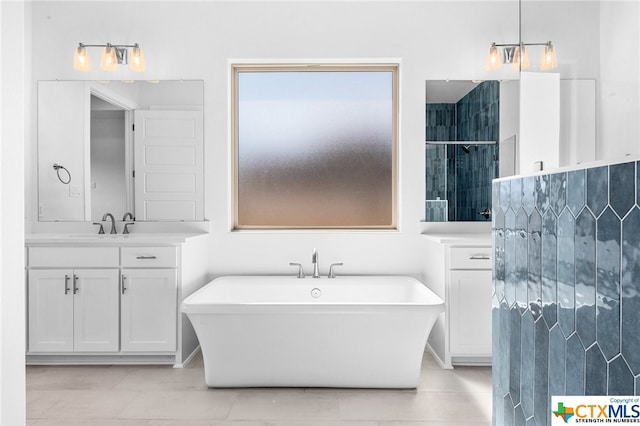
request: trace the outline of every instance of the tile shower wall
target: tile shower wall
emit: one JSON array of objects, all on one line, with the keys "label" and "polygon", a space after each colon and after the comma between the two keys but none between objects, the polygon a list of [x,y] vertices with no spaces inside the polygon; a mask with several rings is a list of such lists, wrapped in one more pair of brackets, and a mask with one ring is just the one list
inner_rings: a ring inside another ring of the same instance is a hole
[{"label": "tile shower wall", "polygon": [[457,124],[456,129],[458,140],[467,141],[497,141],[499,136],[499,81],[485,81],[477,86],[460,100],[456,105]]},{"label": "tile shower wall", "polygon": [[491,209],[491,181],[498,175],[497,166],[497,145],[485,145],[469,146],[469,153],[465,153],[462,146],[449,146],[450,151],[455,151],[455,177],[456,181],[455,190],[455,218],[459,221],[482,221],[487,220],[479,212]]},{"label": "tile shower wall", "polygon": [[[456,174],[456,220],[469,221],[485,220],[478,212],[490,209],[491,205],[491,182],[494,177],[499,176],[498,144],[492,145],[470,145],[468,153],[463,150],[461,146],[451,146],[455,151],[457,165]],[[499,141],[499,81],[487,81],[480,84],[473,90],[463,97],[456,105],[456,117],[457,122],[456,131],[458,140],[465,141]]]},{"label": "tile shower wall", "polygon": [[448,212],[447,204],[447,200],[426,200],[425,203],[426,221],[433,221],[440,222],[447,221],[447,210]]},{"label": "tile shower wall", "polygon": [[[433,200],[447,200],[447,147],[443,145],[426,145],[426,188],[425,220],[430,221],[447,221],[447,203],[432,201]],[[426,104],[426,129],[427,141],[450,141],[456,139],[456,104],[439,104]]]},{"label": "tile shower wall", "polygon": [[430,172],[425,174],[426,178],[426,199],[429,200],[446,199],[446,145],[426,145],[426,166]]},{"label": "tile shower wall", "polygon": [[427,141],[449,141],[456,140],[456,104],[438,103],[431,104],[426,104],[426,129]]},{"label": "tile shower wall", "polygon": [[494,385],[493,408],[493,425],[548,425],[551,420],[551,395],[636,395],[640,393],[640,209],[640,161],[573,171],[493,182],[494,289],[493,294],[493,371]]}]

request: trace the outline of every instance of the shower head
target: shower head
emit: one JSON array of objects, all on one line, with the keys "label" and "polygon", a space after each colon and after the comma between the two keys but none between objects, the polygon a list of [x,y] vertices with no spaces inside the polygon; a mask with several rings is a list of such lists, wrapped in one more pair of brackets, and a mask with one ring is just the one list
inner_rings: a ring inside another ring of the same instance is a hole
[{"label": "shower head", "polygon": [[465,151],[463,152],[467,154],[471,151],[469,149],[470,145],[463,145],[461,146],[463,151]]}]

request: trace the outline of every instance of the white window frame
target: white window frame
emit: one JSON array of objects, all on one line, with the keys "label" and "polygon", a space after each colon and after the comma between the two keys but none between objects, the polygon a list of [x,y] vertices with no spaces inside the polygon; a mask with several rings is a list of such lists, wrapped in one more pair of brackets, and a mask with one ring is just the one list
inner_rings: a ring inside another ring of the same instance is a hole
[{"label": "white window frame", "polygon": [[[231,112],[232,178],[232,214],[233,220],[232,231],[255,230],[316,230],[393,231],[398,231],[398,192],[399,110],[399,63],[258,63],[233,63],[231,65]],[[385,225],[373,226],[364,225],[360,226],[347,225],[343,226],[302,226],[294,225],[290,226],[274,225],[244,225],[239,223],[239,142],[238,127],[239,115],[238,108],[239,104],[238,95],[238,75],[242,72],[260,72],[262,71],[280,72],[293,71],[356,71],[360,72],[373,71],[387,71],[392,73],[392,113],[391,192],[391,223]]]}]

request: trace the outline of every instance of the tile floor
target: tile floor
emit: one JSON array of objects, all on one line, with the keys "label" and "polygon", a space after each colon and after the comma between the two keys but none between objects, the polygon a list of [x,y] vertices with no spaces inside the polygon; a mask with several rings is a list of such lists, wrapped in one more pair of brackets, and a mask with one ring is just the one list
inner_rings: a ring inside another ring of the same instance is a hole
[{"label": "tile floor", "polygon": [[267,389],[208,389],[205,384],[201,357],[199,356],[184,369],[174,369],[169,366],[27,366],[27,425],[144,426],[361,426],[474,426],[491,425],[492,390],[491,369],[484,367],[459,367],[453,370],[441,370],[429,353],[425,355],[419,387],[415,390],[382,390],[285,388]]}]

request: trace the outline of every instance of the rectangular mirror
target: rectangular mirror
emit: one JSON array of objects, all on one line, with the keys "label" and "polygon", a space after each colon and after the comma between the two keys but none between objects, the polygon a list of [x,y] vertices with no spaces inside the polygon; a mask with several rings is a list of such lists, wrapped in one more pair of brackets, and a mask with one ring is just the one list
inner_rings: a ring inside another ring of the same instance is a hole
[{"label": "rectangular mirror", "polygon": [[[426,169],[425,220],[433,222],[448,221],[490,221],[491,199],[491,181],[500,175],[500,170],[513,169],[514,158],[505,158],[500,164],[501,141],[510,146],[515,143],[517,128],[517,114],[508,114],[518,106],[517,89],[509,86],[512,82],[482,81],[426,81]],[[505,151],[515,155],[514,147]]]},{"label": "rectangular mirror", "polygon": [[203,119],[204,86],[202,81],[123,82],[71,81],[39,81],[38,86],[38,215],[40,221],[98,221],[108,211],[118,220],[129,212],[139,221],[199,221],[204,219],[204,203],[203,150],[204,142]]}]

